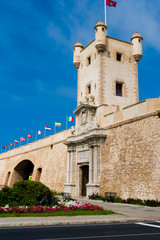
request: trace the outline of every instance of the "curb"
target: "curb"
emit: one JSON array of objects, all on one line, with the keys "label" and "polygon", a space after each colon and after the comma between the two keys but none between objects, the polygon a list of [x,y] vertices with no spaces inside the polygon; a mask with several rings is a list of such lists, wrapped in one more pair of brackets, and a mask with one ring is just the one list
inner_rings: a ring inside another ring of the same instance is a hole
[{"label": "curb", "polygon": [[88,221],[69,221],[57,222],[53,222],[37,223],[21,223],[5,224],[0,224],[0,228],[15,227],[32,227],[49,226],[56,226],[73,225],[79,225],[94,224],[98,224],[115,223],[120,223],[131,222],[140,221],[137,219],[132,219],[128,220],[102,220],[96,221],[98,220]]},{"label": "curb", "polygon": [[133,218],[127,219],[129,218],[120,219],[116,218],[118,219],[114,219],[98,220],[82,220],[74,221],[76,220],[67,221],[69,220],[59,221],[55,221],[51,222],[51,221],[40,222],[36,222],[16,223],[0,223],[0,228],[15,227],[31,227],[54,226],[74,225],[78,225],[93,224],[98,224],[115,223],[119,223],[136,222],[143,221],[143,222],[151,220],[154,220],[152,219],[147,219]]}]

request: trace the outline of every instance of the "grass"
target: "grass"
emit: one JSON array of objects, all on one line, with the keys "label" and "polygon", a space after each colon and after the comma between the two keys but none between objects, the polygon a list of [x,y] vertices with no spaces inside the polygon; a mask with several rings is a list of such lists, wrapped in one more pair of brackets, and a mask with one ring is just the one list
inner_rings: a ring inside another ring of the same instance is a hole
[{"label": "grass", "polygon": [[73,216],[90,215],[108,215],[115,214],[115,212],[106,210],[99,210],[95,211],[91,210],[74,210],[76,211],[62,212],[46,213],[0,213],[0,218],[11,217],[49,217],[53,216],[51,217],[62,216]]}]

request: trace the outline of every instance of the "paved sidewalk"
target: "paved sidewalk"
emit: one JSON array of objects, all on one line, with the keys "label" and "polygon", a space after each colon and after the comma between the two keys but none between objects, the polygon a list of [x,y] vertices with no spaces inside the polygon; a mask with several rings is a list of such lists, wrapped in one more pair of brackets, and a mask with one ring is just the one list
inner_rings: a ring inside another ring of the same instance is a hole
[{"label": "paved sidewalk", "polygon": [[89,200],[88,200],[84,198],[77,197],[77,200],[83,202],[88,202],[101,206],[105,209],[114,211],[119,214],[115,214],[111,215],[88,216],[58,217],[27,217],[5,218],[0,218],[0,227],[9,227],[30,226],[40,226],[59,225],[86,224],[105,223],[118,222],[137,221],[156,220],[160,220],[160,208],[142,206],[116,203],[109,203],[101,201]]},{"label": "paved sidewalk", "polygon": [[77,197],[77,200],[83,202],[90,202],[94,204],[96,204],[104,208],[104,209],[111,210],[117,213],[133,219],[142,220],[160,220],[160,207],[152,207],[136,205],[128,204],[105,202],[104,202],[100,200],[99,201],[95,200],[90,200],[79,197]]}]

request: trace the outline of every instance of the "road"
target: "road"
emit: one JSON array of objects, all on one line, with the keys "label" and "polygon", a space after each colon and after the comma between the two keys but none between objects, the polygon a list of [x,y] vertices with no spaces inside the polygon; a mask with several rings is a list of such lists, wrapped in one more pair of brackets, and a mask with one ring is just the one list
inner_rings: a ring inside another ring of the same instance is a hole
[{"label": "road", "polygon": [[59,226],[27,227],[5,228],[0,228],[0,240],[93,240],[109,240],[107,239],[116,240],[139,240],[160,239],[160,221],[155,221],[153,222],[146,222],[124,223],[100,224],[85,225]]}]

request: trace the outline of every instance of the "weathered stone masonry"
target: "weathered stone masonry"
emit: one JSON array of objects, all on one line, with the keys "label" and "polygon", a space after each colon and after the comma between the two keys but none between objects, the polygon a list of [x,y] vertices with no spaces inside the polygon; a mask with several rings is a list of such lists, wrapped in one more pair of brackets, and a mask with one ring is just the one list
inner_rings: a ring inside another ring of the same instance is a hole
[{"label": "weathered stone masonry", "polygon": [[107,137],[103,148],[102,155],[102,168],[101,179],[100,194],[102,194],[106,191],[115,191],[121,197],[125,199],[128,198],[153,199],[160,199],[160,129],[160,119],[157,115],[157,112],[145,116],[136,118],[135,118],[107,128]]}]

